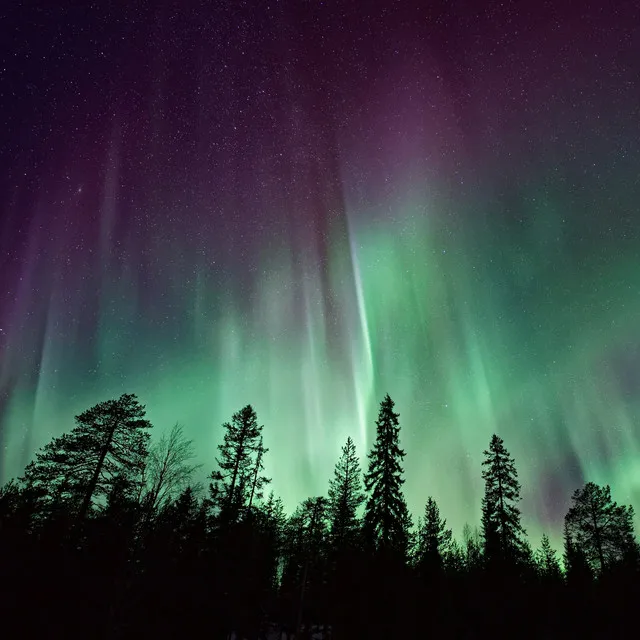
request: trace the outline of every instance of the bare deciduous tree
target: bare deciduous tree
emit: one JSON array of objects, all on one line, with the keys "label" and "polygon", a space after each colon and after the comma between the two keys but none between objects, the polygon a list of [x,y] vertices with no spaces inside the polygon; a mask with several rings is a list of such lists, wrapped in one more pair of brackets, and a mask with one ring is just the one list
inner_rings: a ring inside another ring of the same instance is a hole
[{"label": "bare deciduous tree", "polygon": [[145,473],[146,494],[144,499],[149,510],[153,512],[165,506],[176,498],[185,487],[189,485],[193,474],[201,465],[191,463],[195,456],[193,441],[188,439],[184,435],[182,426],[176,422],[168,434],[163,434],[160,440],[151,446]]}]

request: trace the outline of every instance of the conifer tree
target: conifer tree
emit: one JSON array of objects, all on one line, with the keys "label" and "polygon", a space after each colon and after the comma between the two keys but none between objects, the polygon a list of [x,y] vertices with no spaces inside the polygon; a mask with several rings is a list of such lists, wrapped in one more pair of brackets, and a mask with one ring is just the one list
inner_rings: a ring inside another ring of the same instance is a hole
[{"label": "conifer tree", "polygon": [[257,415],[250,404],[233,414],[231,422],[223,425],[225,430],[223,443],[218,446],[220,457],[215,459],[219,468],[211,474],[210,494],[212,502],[223,519],[230,522],[237,521],[243,510],[249,506],[249,501],[255,497],[256,489],[260,491],[269,480],[259,476],[262,466],[262,456],[266,450],[262,445],[262,432],[263,426],[258,424]]},{"label": "conifer tree", "polygon": [[458,576],[464,572],[467,567],[466,556],[465,551],[457,540],[453,536],[443,557],[443,562],[445,573],[451,576]]},{"label": "conifer tree", "polygon": [[80,520],[84,519],[90,509],[95,498],[104,498],[111,493],[115,483],[141,484],[149,437],[148,429],[153,425],[145,418],[145,408],[133,394],[123,394],[119,399],[99,403],[75,417],[76,425],[70,432],[54,439],[36,454],[36,459],[27,466],[22,482],[31,490],[39,492],[44,508],[50,508],[55,504],[67,504]]},{"label": "conifer tree", "polygon": [[556,551],[552,548],[547,534],[543,534],[540,547],[535,554],[535,560],[538,572],[541,578],[546,581],[559,581],[561,578],[561,570]]},{"label": "conifer tree", "polygon": [[341,456],[334,469],[334,478],[330,480],[328,493],[329,501],[328,505],[332,545],[335,550],[343,550],[354,544],[358,531],[357,510],[364,500],[360,467],[353,441],[350,436],[343,447]]},{"label": "conifer tree", "polygon": [[394,403],[388,394],[381,403],[376,423],[377,433],[375,442],[369,455],[369,466],[365,478],[365,487],[368,497],[365,508],[363,528],[366,541],[374,550],[394,553],[405,559],[409,549],[411,520],[402,490],[404,480],[401,462],[406,453],[399,447],[399,414],[394,412]]},{"label": "conifer tree", "polygon": [[286,523],[284,538],[282,588],[283,595],[287,598],[296,612],[295,623],[299,629],[302,619],[313,613],[313,602],[316,606],[316,611],[324,606],[326,576],[328,567],[327,560],[328,534],[329,530],[328,505],[326,498],[320,496],[306,499],[295,511]]},{"label": "conifer tree", "polygon": [[565,543],[569,548],[569,562],[576,554],[576,550],[580,550],[592,571],[600,573],[626,559],[631,554],[637,554],[637,544],[635,540],[633,525],[633,510],[631,506],[617,505],[612,499],[609,485],[602,487],[590,481],[581,489],[576,490],[572,497],[573,504],[565,517]]},{"label": "conifer tree", "polygon": [[482,476],[485,482],[485,492],[482,503],[482,526],[484,542],[484,557],[489,566],[497,564],[504,565],[513,565],[523,560],[525,548],[523,539],[525,532],[521,524],[521,514],[517,505],[520,499],[520,485],[518,481],[514,460],[505,448],[503,440],[494,434],[491,439],[489,449],[484,451],[483,471]]},{"label": "conifer tree", "polygon": [[452,531],[446,527],[446,520],[442,519],[436,502],[430,495],[425,506],[424,518],[418,532],[418,546],[416,556],[416,562],[419,572],[426,578],[435,578],[444,568],[444,559],[452,540]]},{"label": "conifer tree", "polygon": [[306,565],[306,583],[311,582],[309,575],[316,573],[326,553],[329,527],[328,512],[328,504],[326,498],[320,496],[307,499],[298,506],[285,525],[286,564],[284,571],[283,582],[290,586],[301,584]]},{"label": "conifer tree", "polygon": [[280,563],[283,557],[283,553],[285,540],[285,529],[287,520],[282,499],[276,496],[272,491],[258,510],[259,528],[265,542],[265,557],[264,562],[269,568],[271,579],[271,588],[276,589],[280,577],[279,573]]},{"label": "conifer tree", "polygon": [[172,555],[176,558],[190,551],[193,556],[197,555],[199,545],[203,543],[206,526],[205,510],[202,501],[198,499],[193,487],[189,485],[183,489],[179,496],[173,501],[164,505],[159,517],[159,523],[169,534],[169,546]]},{"label": "conifer tree", "polygon": [[463,527],[462,534],[463,538],[462,553],[465,568],[467,572],[474,572],[481,569],[483,559],[482,548],[482,537],[477,527],[472,528],[467,522]]}]

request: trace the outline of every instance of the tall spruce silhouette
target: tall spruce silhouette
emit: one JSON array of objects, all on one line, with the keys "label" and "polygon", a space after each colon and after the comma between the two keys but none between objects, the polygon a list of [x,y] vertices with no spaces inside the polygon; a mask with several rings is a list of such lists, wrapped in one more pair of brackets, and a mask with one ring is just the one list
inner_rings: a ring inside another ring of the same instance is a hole
[{"label": "tall spruce silhouette", "polygon": [[495,434],[491,438],[489,449],[484,451],[484,456],[482,476],[485,483],[485,491],[482,503],[482,530],[484,542],[484,558],[488,567],[493,568],[512,566],[522,561],[525,550],[524,540],[525,532],[521,524],[521,514],[517,505],[520,500],[520,486],[514,460],[505,448],[503,440]]},{"label": "tall spruce silhouette", "polygon": [[270,481],[260,475],[265,450],[262,444],[262,432],[263,426],[258,424],[257,415],[250,404],[232,415],[232,420],[222,425],[225,430],[223,443],[218,446],[221,455],[215,459],[219,468],[211,473],[210,494],[211,500],[222,520],[230,522],[237,520],[243,511],[256,497],[256,490],[261,493],[263,487]]},{"label": "tall spruce silhouette", "polygon": [[358,532],[357,510],[364,500],[364,495],[362,489],[362,479],[359,461],[357,457],[355,444],[349,436],[338,461],[335,466],[333,479],[330,480],[328,494],[331,543],[334,550],[341,551],[355,544]]},{"label": "tall spruce silhouette", "polygon": [[364,480],[368,497],[365,508],[363,530],[367,544],[376,551],[389,552],[406,559],[410,537],[411,519],[402,490],[404,469],[400,464],[406,453],[399,447],[399,414],[394,412],[395,404],[388,394],[381,403],[376,424],[377,429],[376,440],[368,456],[369,464]]},{"label": "tall spruce silhouette", "polygon": [[572,497],[572,505],[565,517],[565,545],[569,550],[570,561],[579,551],[593,572],[602,573],[608,568],[621,563],[631,556],[637,555],[637,544],[635,540],[633,525],[633,510],[631,506],[618,505],[612,499],[609,485],[602,487],[589,481],[583,488],[575,491]]},{"label": "tall spruce silhouette", "polygon": [[119,399],[99,403],[75,417],[76,426],[68,433],[54,439],[38,452],[34,461],[27,466],[22,481],[26,486],[38,492],[45,504],[61,503],[68,504],[79,520],[83,520],[89,511],[95,498],[105,498],[113,491],[115,483],[141,484],[145,462],[151,424],[145,417],[145,409],[134,394],[123,394]]}]

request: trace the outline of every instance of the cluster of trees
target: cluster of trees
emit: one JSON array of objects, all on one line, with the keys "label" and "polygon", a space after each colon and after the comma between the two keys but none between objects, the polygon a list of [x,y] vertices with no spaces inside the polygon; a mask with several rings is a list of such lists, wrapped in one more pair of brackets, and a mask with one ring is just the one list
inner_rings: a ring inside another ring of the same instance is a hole
[{"label": "cluster of trees", "polygon": [[290,516],[273,492],[265,495],[270,481],[264,474],[263,430],[252,407],[246,405],[224,425],[224,438],[207,488],[193,484],[195,450],[178,425],[156,443],[150,441],[151,425],[135,395],[126,394],[76,415],[76,427],[42,447],[21,477],[0,489],[0,544],[4,592],[1,600],[3,628],[63,637],[127,638],[141,636],[182,637],[205,631],[213,638],[223,638],[233,629],[242,637],[257,639],[271,621],[302,637],[310,637],[312,625],[330,626],[333,639],[423,637],[442,631],[458,636],[551,635],[570,623],[573,632],[616,634],[633,616],[633,601],[640,593],[640,551],[634,535],[632,507],[615,504],[608,488],[589,483],[575,492],[565,518],[563,563],[545,535],[535,552],[529,545],[519,509],[520,489],[515,463],[501,438],[494,434],[484,455],[482,475],[485,483],[480,530],[465,526],[462,541],[455,540],[433,497],[427,497],[423,516],[414,525],[404,497],[399,417],[388,394],[380,404],[374,442],[363,474],[353,440],[347,439],[325,496],[308,497]]}]

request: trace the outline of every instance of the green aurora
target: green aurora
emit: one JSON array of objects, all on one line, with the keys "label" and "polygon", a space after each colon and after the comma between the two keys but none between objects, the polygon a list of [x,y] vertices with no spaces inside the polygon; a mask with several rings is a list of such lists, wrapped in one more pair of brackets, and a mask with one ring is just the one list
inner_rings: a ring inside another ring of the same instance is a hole
[{"label": "green aurora", "polygon": [[[325,494],[343,443],[351,435],[364,464],[374,433],[378,404],[389,392],[400,415],[408,505],[416,518],[431,494],[458,537],[464,524],[480,525],[482,451],[497,432],[516,461],[522,487],[523,523],[534,546],[545,531],[557,542],[572,492],[587,480],[611,485],[614,500],[640,507],[640,126],[634,19],[587,4],[575,13],[552,4],[514,11],[501,3],[482,16],[452,2],[406,8],[396,15],[326,10],[321,3],[306,15],[220,4],[191,20],[133,3],[116,16],[94,7],[82,20],[60,8],[58,19],[44,20],[28,11],[8,15],[5,33],[15,52],[2,78],[4,144],[0,146],[0,481],[20,474],[37,449],[73,425],[73,416],[97,402],[133,392],[146,405],[157,436],[178,421],[196,444],[203,482],[212,469],[224,422],[250,402],[264,427],[267,474],[289,510],[308,496]],[[32,59],[26,41],[43,52]]]}]

